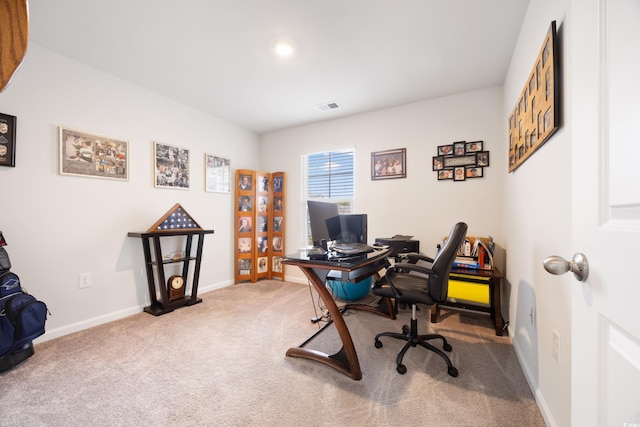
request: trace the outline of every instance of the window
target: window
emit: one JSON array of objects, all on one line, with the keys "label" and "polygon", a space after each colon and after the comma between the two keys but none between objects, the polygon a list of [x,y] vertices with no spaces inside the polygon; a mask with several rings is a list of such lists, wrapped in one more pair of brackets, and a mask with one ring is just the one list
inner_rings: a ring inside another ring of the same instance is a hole
[{"label": "window", "polygon": [[341,214],[348,214],[353,212],[354,186],[354,149],[341,150],[303,155],[303,176],[305,180],[303,188],[303,198],[304,207],[302,211],[305,217],[301,223],[306,225],[306,230],[303,234],[306,238],[306,244],[311,246],[312,242],[307,210],[307,200],[315,200],[339,204],[339,210]]}]

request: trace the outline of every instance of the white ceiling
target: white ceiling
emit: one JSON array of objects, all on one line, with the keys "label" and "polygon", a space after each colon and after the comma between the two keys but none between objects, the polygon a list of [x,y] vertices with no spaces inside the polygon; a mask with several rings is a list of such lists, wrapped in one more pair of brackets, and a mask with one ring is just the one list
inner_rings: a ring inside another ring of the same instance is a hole
[{"label": "white ceiling", "polygon": [[[327,120],[408,103],[502,84],[529,0],[83,0],[30,0],[30,41],[81,62],[253,131],[259,134],[312,122]],[[270,51],[272,43],[282,37],[292,40],[296,47],[295,56],[277,59]],[[341,108],[321,111],[318,105],[337,102]]]}]

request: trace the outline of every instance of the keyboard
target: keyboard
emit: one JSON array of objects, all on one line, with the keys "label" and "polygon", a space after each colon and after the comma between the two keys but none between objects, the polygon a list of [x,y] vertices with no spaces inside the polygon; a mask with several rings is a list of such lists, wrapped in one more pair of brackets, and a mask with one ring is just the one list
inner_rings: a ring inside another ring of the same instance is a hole
[{"label": "keyboard", "polygon": [[337,243],[331,247],[331,250],[335,251],[335,252],[347,255],[354,255],[372,252],[374,248],[364,243]]},{"label": "keyboard", "polygon": [[325,257],[327,253],[323,248],[319,247],[312,247],[314,248],[307,249],[306,252],[307,256],[311,259],[321,259]]}]

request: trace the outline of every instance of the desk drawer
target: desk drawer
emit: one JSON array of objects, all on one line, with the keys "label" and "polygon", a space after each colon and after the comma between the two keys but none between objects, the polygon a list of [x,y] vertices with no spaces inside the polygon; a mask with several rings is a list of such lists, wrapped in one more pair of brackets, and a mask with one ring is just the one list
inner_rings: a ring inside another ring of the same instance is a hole
[{"label": "desk drawer", "polygon": [[482,281],[474,279],[474,281],[467,281],[462,278],[465,276],[455,276],[451,275],[449,280],[448,299],[453,300],[458,300],[482,304],[489,305],[490,301],[489,293],[490,289],[488,281]]}]

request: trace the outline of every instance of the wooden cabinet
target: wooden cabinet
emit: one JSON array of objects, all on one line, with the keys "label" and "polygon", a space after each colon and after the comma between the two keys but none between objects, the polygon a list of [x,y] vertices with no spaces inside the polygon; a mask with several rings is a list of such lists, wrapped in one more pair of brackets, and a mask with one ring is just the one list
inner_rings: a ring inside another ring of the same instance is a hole
[{"label": "wooden cabinet", "polygon": [[273,173],[243,169],[238,169],[236,173],[236,189],[235,242],[234,246],[235,254],[235,282],[248,281],[255,282],[260,279],[266,278],[270,279],[277,278],[284,280],[284,271],[282,260],[284,253],[285,231],[285,223],[286,185],[284,172],[277,172]]}]

